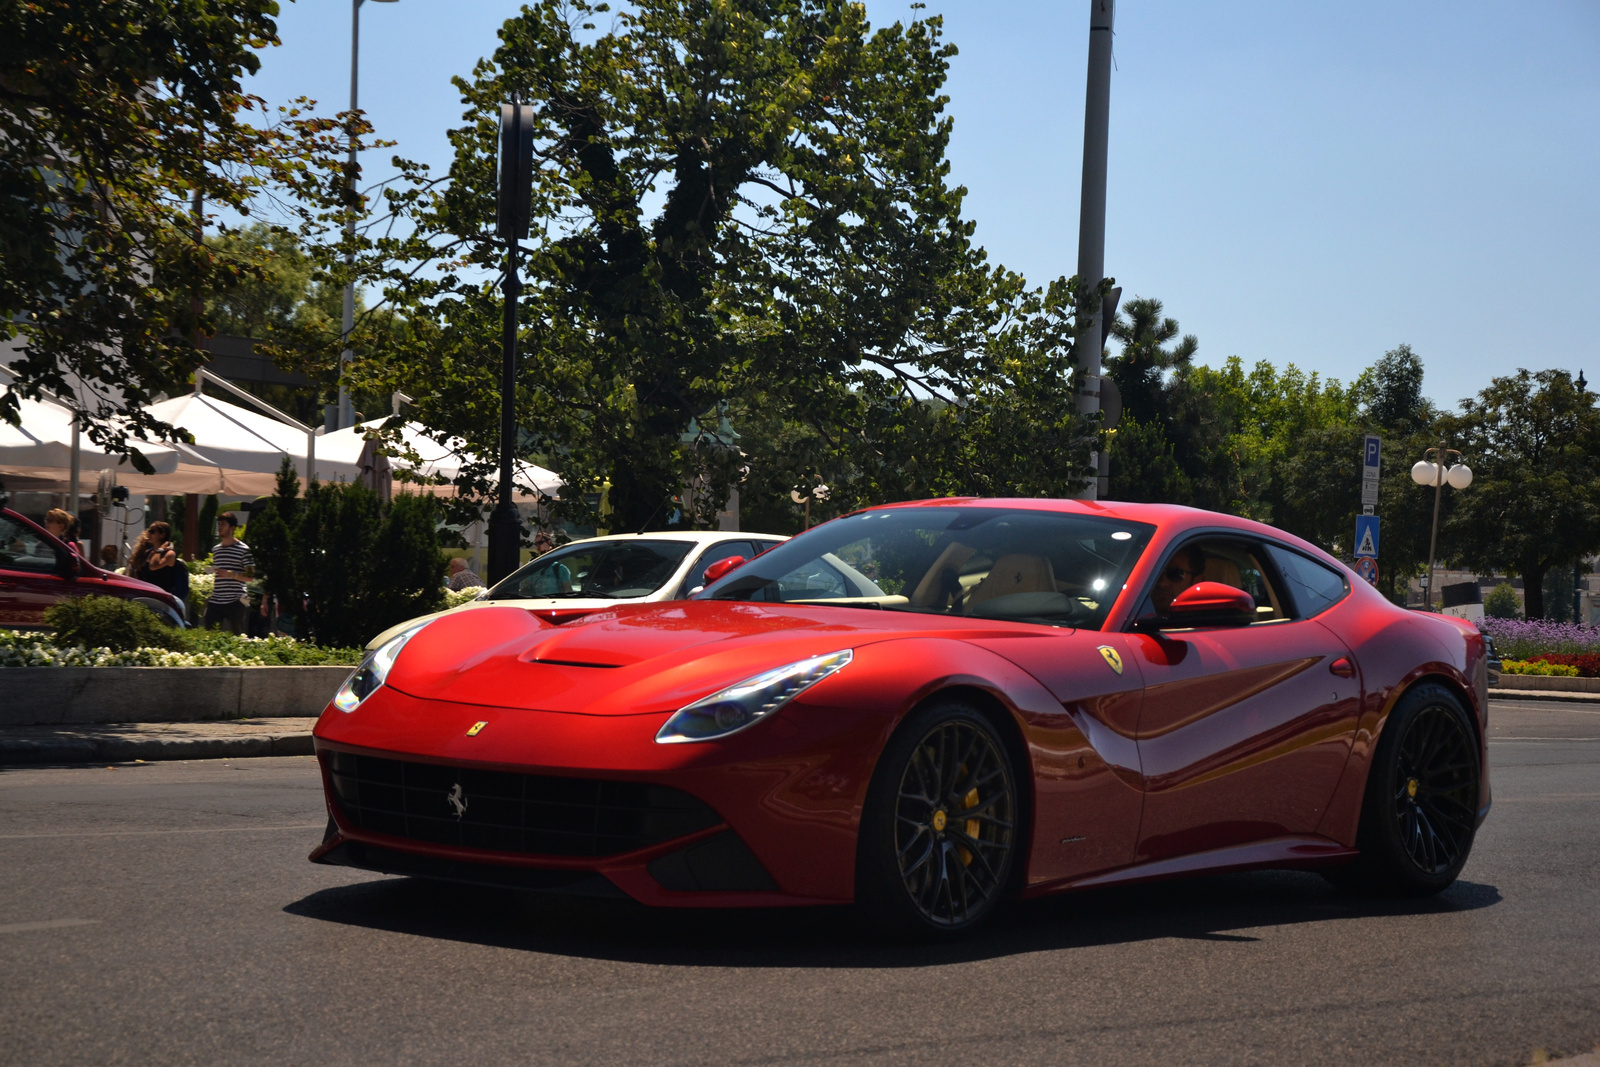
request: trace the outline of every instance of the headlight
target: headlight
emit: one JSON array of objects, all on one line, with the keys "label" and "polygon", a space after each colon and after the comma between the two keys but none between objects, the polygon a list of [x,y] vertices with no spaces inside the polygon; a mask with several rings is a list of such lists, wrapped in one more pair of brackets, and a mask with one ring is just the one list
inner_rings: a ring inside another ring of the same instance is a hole
[{"label": "headlight", "polygon": [[771,670],[731,686],[682,708],[662,726],[654,739],[659,743],[693,742],[721,737],[742,730],[780,708],[800,693],[851,662],[854,651],[845,650],[804,660]]},{"label": "headlight", "polygon": [[346,680],[333,699],[334,706],[345,712],[353,712],[362,702],[382,685],[403,645],[428,623],[421,623],[400,633],[370,653]]}]

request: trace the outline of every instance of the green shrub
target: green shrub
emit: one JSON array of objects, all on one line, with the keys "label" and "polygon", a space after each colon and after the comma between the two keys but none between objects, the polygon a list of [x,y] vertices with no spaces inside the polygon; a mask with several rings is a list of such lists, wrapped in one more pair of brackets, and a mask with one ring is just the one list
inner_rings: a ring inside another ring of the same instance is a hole
[{"label": "green shrub", "polygon": [[358,648],[376,634],[401,621],[443,608],[445,560],[440,551],[437,502],[431,497],[399,493],[387,505],[362,484],[312,483],[302,498],[297,496],[301,483],[286,459],[278,477],[278,490],[252,517],[250,544],[265,593],[277,598],[282,612],[294,616],[297,634],[321,645]]},{"label": "green shrub", "polygon": [[1486,615],[1499,618],[1517,618],[1520,606],[1514,587],[1508,583],[1501,582],[1484,599],[1484,611]]},{"label": "green shrub", "polygon": [[53,628],[52,642],[59,647],[109,648],[114,651],[126,651],[138,648],[183,649],[187,644],[184,633],[164,624],[154,612],[140,604],[118,597],[86,596],[59,601],[45,611],[45,623]]}]

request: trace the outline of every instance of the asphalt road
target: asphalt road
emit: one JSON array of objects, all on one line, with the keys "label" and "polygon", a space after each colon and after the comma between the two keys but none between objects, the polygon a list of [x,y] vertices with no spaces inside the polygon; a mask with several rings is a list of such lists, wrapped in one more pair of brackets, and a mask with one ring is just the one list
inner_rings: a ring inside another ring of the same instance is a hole
[{"label": "asphalt road", "polygon": [[1533,701],[1493,707],[1491,753],[1495,806],[1460,882],[1435,901],[1398,903],[1338,895],[1313,874],[1255,873],[1084,894],[1021,906],[984,934],[952,949],[876,945],[841,910],[666,914],[613,903],[554,903],[505,892],[434,886],[305,863],[325,821],[313,760],[302,757],[0,772],[0,1063],[659,1063],[1528,1064],[1537,1050],[1573,1054],[1600,1043],[1600,707]]}]

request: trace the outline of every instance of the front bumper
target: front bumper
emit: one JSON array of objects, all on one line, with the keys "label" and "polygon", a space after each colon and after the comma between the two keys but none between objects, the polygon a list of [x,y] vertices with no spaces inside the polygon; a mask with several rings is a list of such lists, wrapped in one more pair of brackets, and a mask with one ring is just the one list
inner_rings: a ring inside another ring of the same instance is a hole
[{"label": "front bumper", "polygon": [[[585,895],[621,893],[647,905],[676,907],[783,906],[845,903],[853,898],[856,827],[877,744],[861,736],[863,718],[840,709],[791,707],[762,726],[717,743],[663,746],[652,740],[666,715],[589,716],[484,707],[415,698],[383,688],[352,714],[328,710],[314,733],[330,818],[329,834],[311,860],[391,873]],[[397,796],[376,785],[377,805],[358,804],[340,768],[361,757],[379,764],[405,763],[413,788]],[[641,790],[684,797],[671,811],[641,811],[616,794],[639,795]],[[611,795],[584,809],[560,792],[567,787],[580,791],[609,790]],[[466,809],[458,818],[449,797],[457,784]],[[577,841],[592,831],[602,836],[587,843]]]}]

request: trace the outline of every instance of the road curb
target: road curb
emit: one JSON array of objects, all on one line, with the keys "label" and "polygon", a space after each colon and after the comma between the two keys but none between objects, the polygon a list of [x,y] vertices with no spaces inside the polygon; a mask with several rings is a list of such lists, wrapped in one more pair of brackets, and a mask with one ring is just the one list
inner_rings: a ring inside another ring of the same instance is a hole
[{"label": "road curb", "polygon": [[131,713],[147,723],[175,723],[262,717],[318,717],[353,667],[317,665],[313,666],[151,667],[0,667],[0,683],[7,697],[0,705],[0,728],[35,725],[83,726],[124,721]]},{"label": "road curb", "polygon": [[1581,692],[1534,689],[1525,690],[1492,688],[1488,690],[1489,700],[1548,701],[1581,702],[1586,703],[1600,703],[1600,693],[1587,693]]},{"label": "road curb", "polygon": [[109,763],[142,760],[148,762],[159,761],[313,755],[312,734],[304,733],[223,738],[215,737],[185,738],[125,737],[0,738],[0,766],[79,763]]}]

